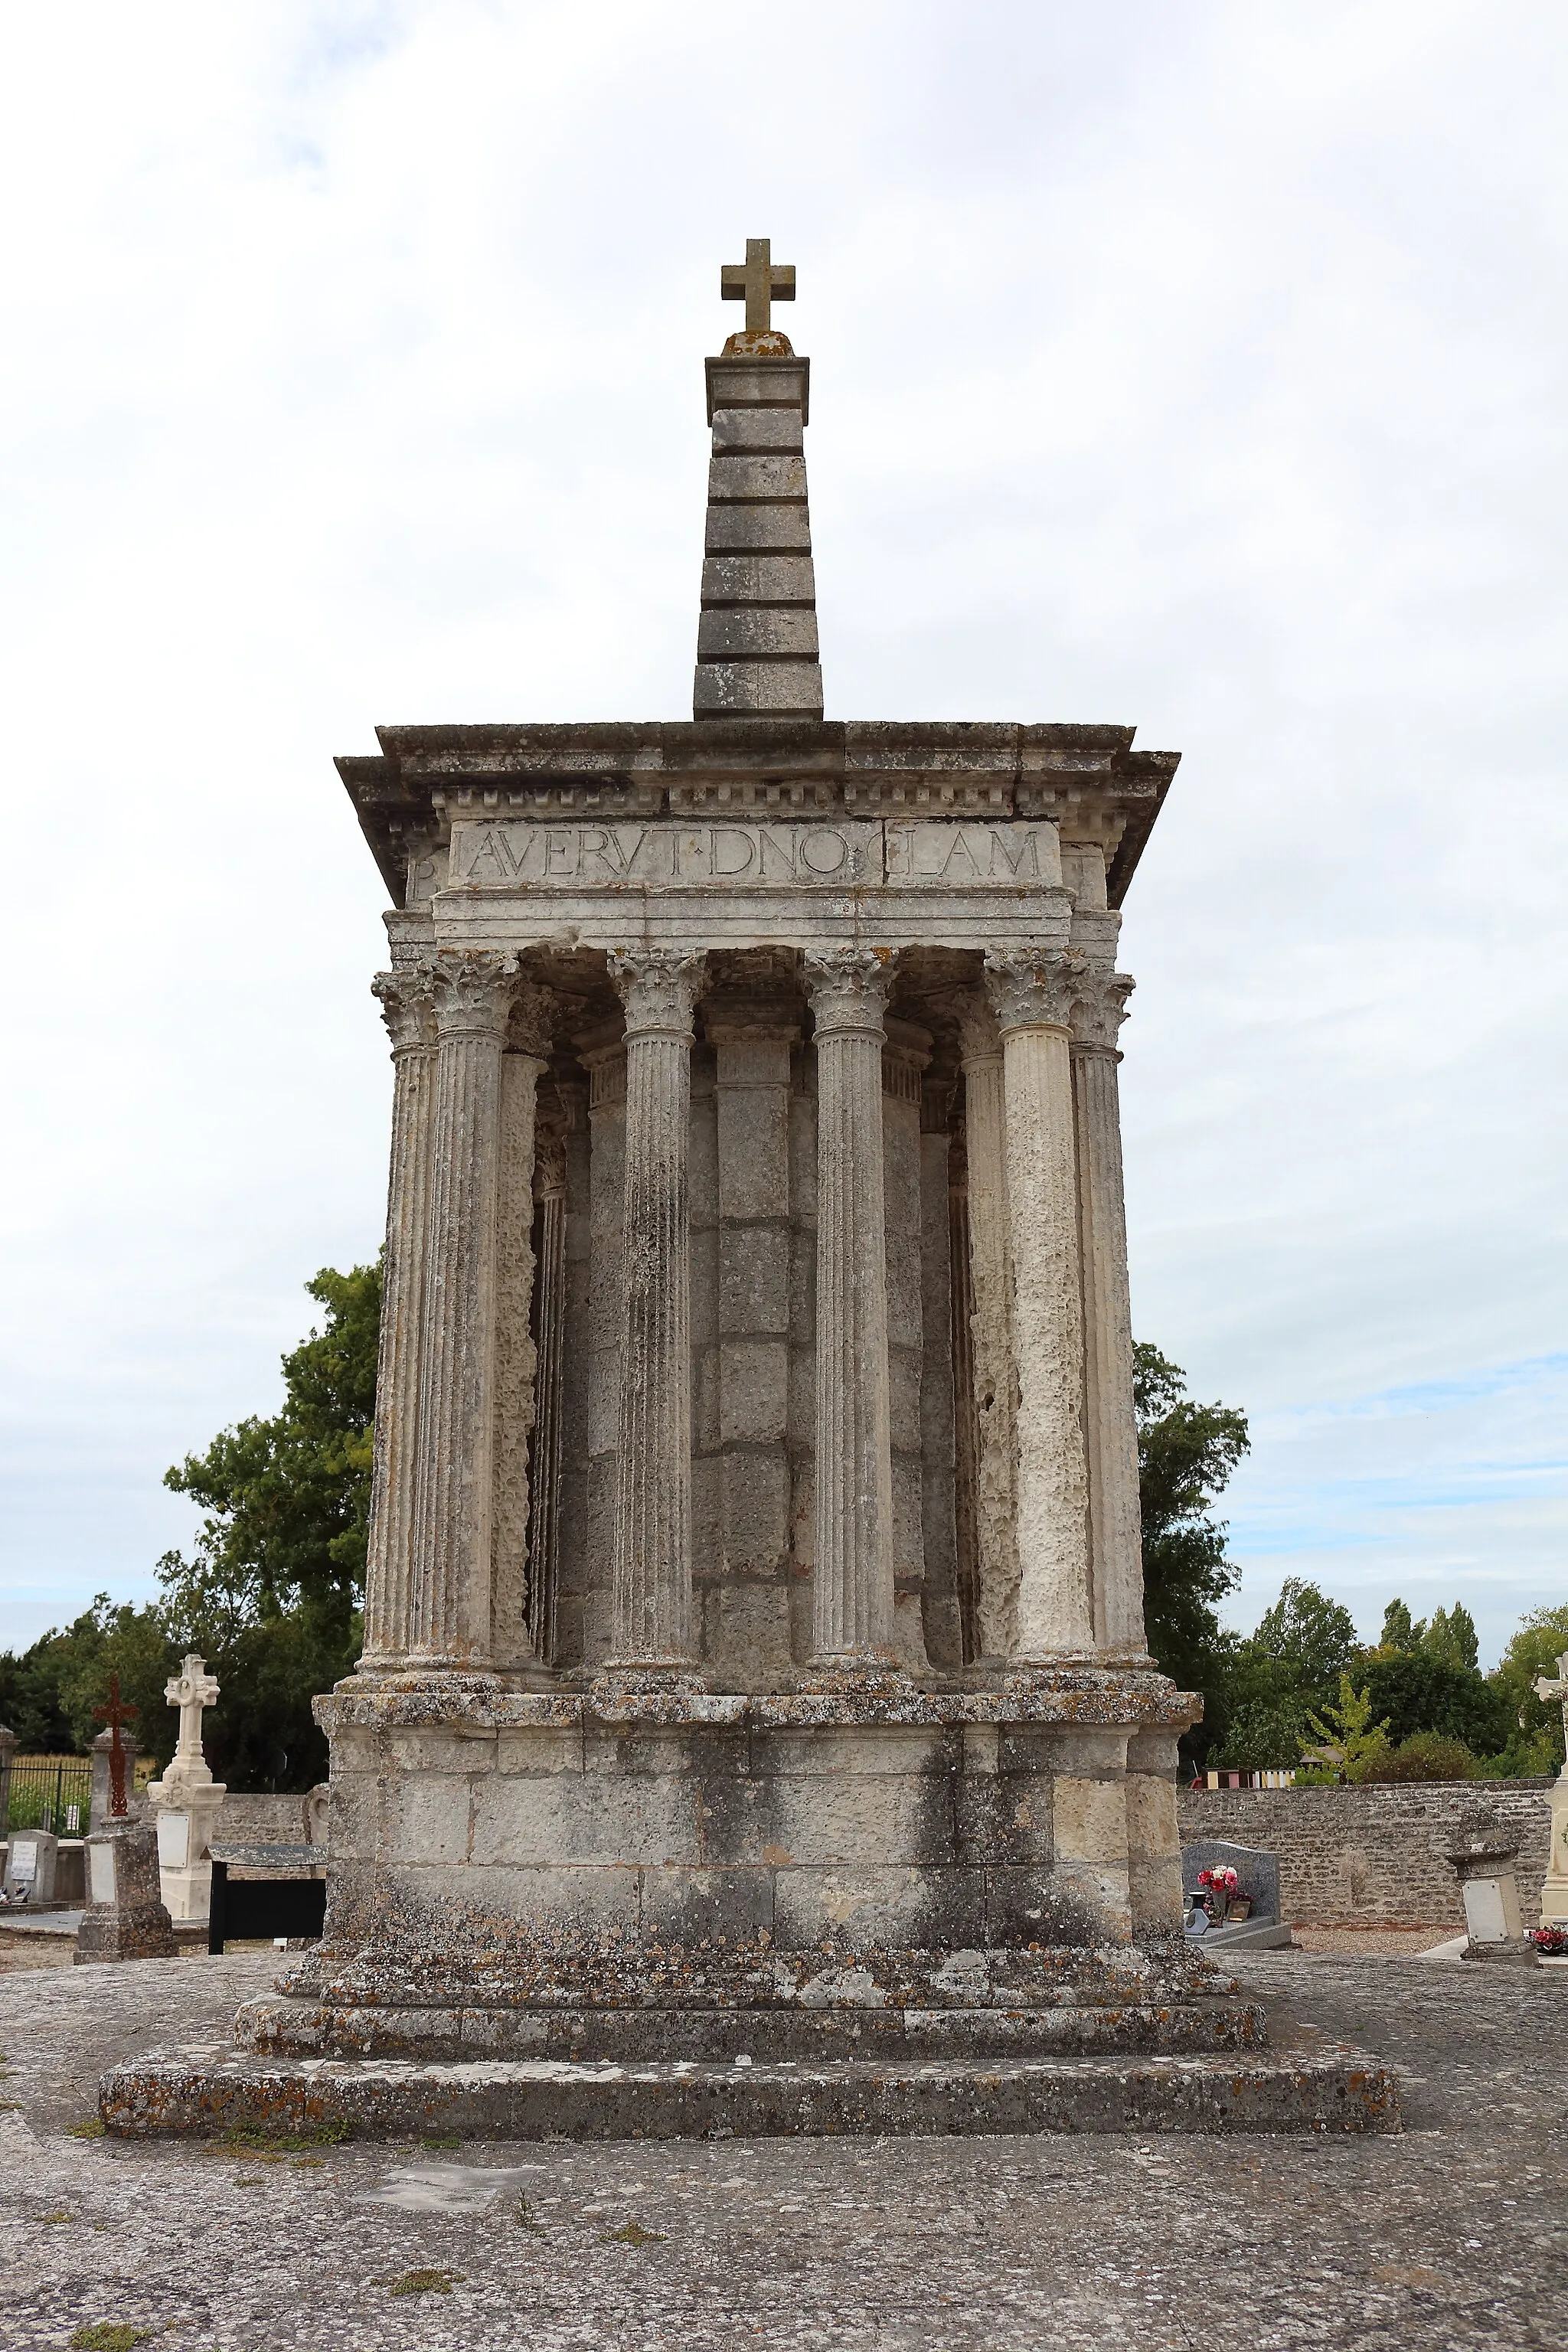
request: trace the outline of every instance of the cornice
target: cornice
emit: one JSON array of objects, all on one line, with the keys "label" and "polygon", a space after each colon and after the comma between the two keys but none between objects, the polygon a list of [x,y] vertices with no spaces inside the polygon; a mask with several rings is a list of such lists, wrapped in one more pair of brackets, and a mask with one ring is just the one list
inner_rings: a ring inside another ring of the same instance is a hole
[{"label": "cornice", "polygon": [[407,861],[446,842],[453,818],[491,815],[549,824],[576,811],[598,817],[847,814],[858,816],[1043,818],[1058,824],[1064,842],[1093,841],[1106,852],[1109,904],[1120,907],[1181,755],[1133,750],[1131,727],[944,721],[751,720],[384,727],[378,730],[380,756],[342,756],[336,764],[395,905],[403,905]]}]

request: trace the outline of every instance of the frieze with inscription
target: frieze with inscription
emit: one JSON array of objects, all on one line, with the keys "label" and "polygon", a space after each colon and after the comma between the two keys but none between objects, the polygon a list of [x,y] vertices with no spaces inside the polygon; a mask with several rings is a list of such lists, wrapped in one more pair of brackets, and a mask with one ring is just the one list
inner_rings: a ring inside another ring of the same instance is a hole
[{"label": "frieze with inscription", "polygon": [[592,823],[547,825],[498,820],[458,823],[453,828],[448,887],[482,891],[620,889],[854,890],[885,887],[934,889],[1054,887],[1061,881],[1056,827],[1045,822],[837,821],[761,823]]}]

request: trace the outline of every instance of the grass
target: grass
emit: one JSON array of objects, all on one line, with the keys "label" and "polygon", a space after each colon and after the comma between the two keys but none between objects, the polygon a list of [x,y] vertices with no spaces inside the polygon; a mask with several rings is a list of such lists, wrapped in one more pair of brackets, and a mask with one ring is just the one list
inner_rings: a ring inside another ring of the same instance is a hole
[{"label": "grass", "polygon": [[514,2214],[514,2220],[517,2227],[543,2234],[545,2225],[530,2206],[526,2194],[520,2192]]},{"label": "grass", "polygon": [[460,2283],[460,2275],[444,2270],[429,2268],[417,2268],[406,2272],[392,2284],[390,2291],[394,2295],[407,2295],[432,2292],[449,2293],[455,2283]]},{"label": "grass", "polygon": [[647,2231],[634,2219],[627,2221],[620,2230],[601,2234],[600,2243],[622,2243],[636,2247],[666,2242],[666,2233]]},{"label": "grass", "polygon": [[67,2224],[75,2218],[68,2210],[58,2210],[39,2216],[41,2224],[46,2225]]},{"label": "grass", "polygon": [[68,2135],[81,2139],[92,2139],[106,2137],[106,2126],[101,2117],[94,2116],[75,2126],[68,2127]]},{"label": "grass", "polygon": [[234,2126],[221,2139],[205,2143],[205,2153],[227,2157],[239,2149],[264,2161],[277,2161],[288,2155],[300,2155],[318,2147],[344,2144],[353,2137],[353,2126],[348,2122],[335,2119],[297,2133],[274,2132],[255,2125]]},{"label": "grass", "polygon": [[461,2145],[461,2139],[458,2134],[423,2137],[418,2144],[423,2149],[429,2150],[458,2149]]},{"label": "grass", "polygon": [[104,2322],[81,2326],[68,2340],[73,2352],[133,2352],[133,2347],[151,2339],[158,2331],[152,2328],[139,2327],[126,2324]]}]

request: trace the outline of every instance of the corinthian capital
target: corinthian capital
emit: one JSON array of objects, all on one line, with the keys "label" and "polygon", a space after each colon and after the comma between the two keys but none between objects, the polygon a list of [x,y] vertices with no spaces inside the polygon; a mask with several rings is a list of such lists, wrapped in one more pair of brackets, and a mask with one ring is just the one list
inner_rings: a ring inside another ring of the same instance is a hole
[{"label": "corinthian capital", "polygon": [[668,948],[611,950],[607,958],[609,975],[625,1008],[626,1037],[663,1034],[684,1040],[691,1037],[693,1008],[702,985],[706,961],[704,953]]},{"label": "corinthian capital", "polygon": [[1135,984],[1130,974],[1094,969],[1083,976],[1072,1010],[1072,1034],[1074,1046],[1088,1052],[1115,1053],[1118,1033],[1127,1015],[1127,1001]]},{"label": "corinthian capital", "polygon": [[516,958],[489,952],[445,951],[435,957],[432,967],[436,1017],[440,1035],[504,1036],[518,982]]},{"label": "corinthian capital", "polygon": [[433,1045],[436,1036],[431,977],[427,968],[420,966],[379,973],[372,980],[372,992],[378,999],[391,1041],[394,1057]]},{"label": "corinthian capital", "polygon": [[1068,1028],[1072,1004],[1079,992],[1086,968],[1086,959],[1072,950],[1023,948],[1016,950],[988,950],[985,957],[985,990],[1002,1033],[1032,1027]]},{"label": "corinthian capital", "polygon": [[871,1032],[880,1036],[884,1012],[896,970],[897,953],[890,949],[856,946],[805,951],[802,966],[817,1038],[831,1033]]}]

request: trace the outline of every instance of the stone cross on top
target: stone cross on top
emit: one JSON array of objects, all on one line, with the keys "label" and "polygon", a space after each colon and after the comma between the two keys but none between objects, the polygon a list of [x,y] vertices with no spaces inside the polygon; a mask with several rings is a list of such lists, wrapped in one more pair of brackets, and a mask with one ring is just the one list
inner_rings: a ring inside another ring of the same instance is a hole
[{"label": "stone cross on top", "polygon": [[764,333],[771,331],[771,302],[795,299],[795,270],[794,266],[772,265],[770,238],[749,238],[746,243],[746,258],[743,265],[724,265],[721,269],[721,299],[745,301],[745,332]]},{"label": "stone cross on top", "polygon": [[166,1703],[180,1709],[180,1717],[176,1758],[198,1761],[203,1759],[202,1719],[204,1710],[215,1704],[220,1693],[216,1680],[206,1673],[204,1659],[192,1654],[184,1658],[180,1675],[170,1679],[165,1687]]}]

